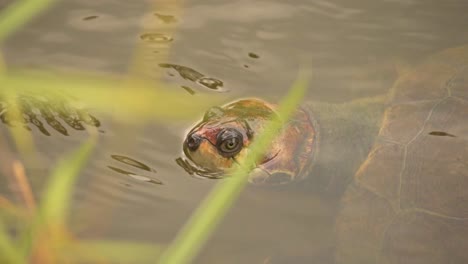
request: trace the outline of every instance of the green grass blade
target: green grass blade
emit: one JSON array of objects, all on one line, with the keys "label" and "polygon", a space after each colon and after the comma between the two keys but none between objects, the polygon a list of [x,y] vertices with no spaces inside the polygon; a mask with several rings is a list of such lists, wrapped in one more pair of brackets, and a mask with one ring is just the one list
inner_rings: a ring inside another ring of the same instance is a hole
[{"label": "green grass blade", "polygon": [[86,73],[63,73],[23,70],[25,71],[11,71],[5,76],[0,76],[0,81],[3,91],[23,95],[33,95],[60,96],[69,95],[77,98],[88,107],[98,112],[110,113],[120,120],[125,120],[133,122],[141,122],[149,119],[162,121],[193,118],[195,113],[199,113],[209,106],[220,102],[220,96],[212,95],[200,97],[195,100],[183,90],[178,87],[145,79],[136,79],[116,78],[116,76],[109,76]]},{"label": "green grass blade", "polygon": [[5,8],[0,14],[0,42],[2,42],[11,34],[38,14],[43,11],[57,0],[22,0],[20,1],[15,1]]},{"label": "green grass blade", "polygon": [[159,256],[162,250],[162,246],[157,244],[144,243],[140,242],[122,241],[88,240],[81,240],[58,250],[60,251],[59,261],[66,263],[95,263],[98,261],[114,263],[145,263],[155,259]]},{"label": "green grass blade", "polygon": [[0,262],[4,263],[8,263],[15,264],[25,263],[20,251],[15,248],[13,244],[12,240],[7,233],[4,226],[0,218]]},{"label": "green grass blade", "polygon": [[49,185],[41,203],[41,220],[48,224],[64,224],[66,221],[66,216],[70,202],[73,187],[78,174],[85,164],[92,151],[95,144],[95,138],[90,138],[87,142],[83,143],[79,148],[64,159],[60,161],[51,176]]},{"label": "green grass blade", "polygon": [[[33,222],[23,231],[20,239],[21,249],[23,254],[29,254],[33,245],[36,241],[39,233],[45,231],[50,228],[60,230],[65,227],[66,222],[66,218],[72,195],[72,189],[79,172],[87,160],[95,144],[96,139],[92,137],[76,150],[67,156],[59,162],[50,177],[48,186],[41,202],[39,210]],[[50,235],[56,235],[54,232]]]},{"label": "green grass blade", "polygon": [[238,196],[247,182],[248,173],[264,151],[268,148],[269,144],[274,138],[279,130],[283,126],[283,122],[289,118],[297,107],[304,95],[307,87],[307,83],[304,77],[300,77],[293,86],[288,94],[283,100],[278,109],[278,114],[281,120],[274,120],[269,123],[263,133],[259,135],[252,146],[252,150],[246,158],[245,164],[236,168],[229,180],[223,181],[217,184],[204,200],[180,232],[172,244],[162,256],[159,263],[168,264],[178,264],[189,263],[196,255]]}]

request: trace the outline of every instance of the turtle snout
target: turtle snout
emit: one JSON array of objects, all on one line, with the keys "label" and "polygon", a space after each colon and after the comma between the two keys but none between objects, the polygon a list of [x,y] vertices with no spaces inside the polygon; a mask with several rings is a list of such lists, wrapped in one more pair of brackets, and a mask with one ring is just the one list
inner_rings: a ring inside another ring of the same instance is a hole
[{"label": "turtle snout", "polygon": [[188,135],[186,139],[185,144],[188,149],[193,152],[197,150],[200,145],[201,141],[202,141],[202,137],[193,133],[189,135]]}]

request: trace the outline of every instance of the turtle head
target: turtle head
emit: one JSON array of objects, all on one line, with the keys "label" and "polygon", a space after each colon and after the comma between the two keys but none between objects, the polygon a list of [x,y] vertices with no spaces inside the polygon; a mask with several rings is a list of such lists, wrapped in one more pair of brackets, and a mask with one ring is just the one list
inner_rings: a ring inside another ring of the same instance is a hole
[{"label": "turtle head", "polygon": [[[226,105],[222,107],[213,107],[206,111],[202,120],[189,131],[183,145],[184,152],[188,159],[196,165],[199,169],[213,176],[213,173],[224,174],[237,163],[242,164],[252,144],[256,138],[264,129],[267,122],[277,115],[274,110],[274,106],[258,99],[243,99]],[[249,175],[250,181],[260,183],[267,182],[282,183],[292,181],[302,169],[307,161],[304,155],[311,153],[314,136],[314,131],[311,123],[305,111],[298,111],[293,121],[289,121],[272,143],[264,155],[259,161],[256,168]],[[204,176],[202,172],[197,174]]]}]

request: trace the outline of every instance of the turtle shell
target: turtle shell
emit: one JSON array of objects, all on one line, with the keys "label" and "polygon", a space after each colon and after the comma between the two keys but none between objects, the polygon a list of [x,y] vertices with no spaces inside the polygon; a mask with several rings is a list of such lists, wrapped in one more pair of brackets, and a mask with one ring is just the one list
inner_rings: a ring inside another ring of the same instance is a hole
[{"label": "turtle shell", "polygon": [[447,50],[433,56],[399,78],[392,89],[389,107],[385,112],[378,138],[371,152],[356,174],[353,182],[347,189],[343,197],[336,224],[337,244],[336,263],[468,263],[468,45]]}]

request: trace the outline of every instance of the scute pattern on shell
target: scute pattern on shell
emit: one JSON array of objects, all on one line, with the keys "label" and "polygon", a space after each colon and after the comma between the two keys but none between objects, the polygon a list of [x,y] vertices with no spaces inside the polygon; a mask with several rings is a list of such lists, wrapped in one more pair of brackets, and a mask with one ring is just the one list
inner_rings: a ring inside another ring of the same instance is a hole
[{"label": "scute pattern on shell", "polygon": [[[345,192],[337,222],[337,242],[338,246],[336,258],[339,263],[468,263],[468,170],[468,45],[442,52],[430,58],[412,71],[401,77],[393,87],[390,107],[386,110],[377,142],[367,159],[356,174],[354,182]],[[442,131],[451,136],[435,136],[445,134],[432,131]]]}]

